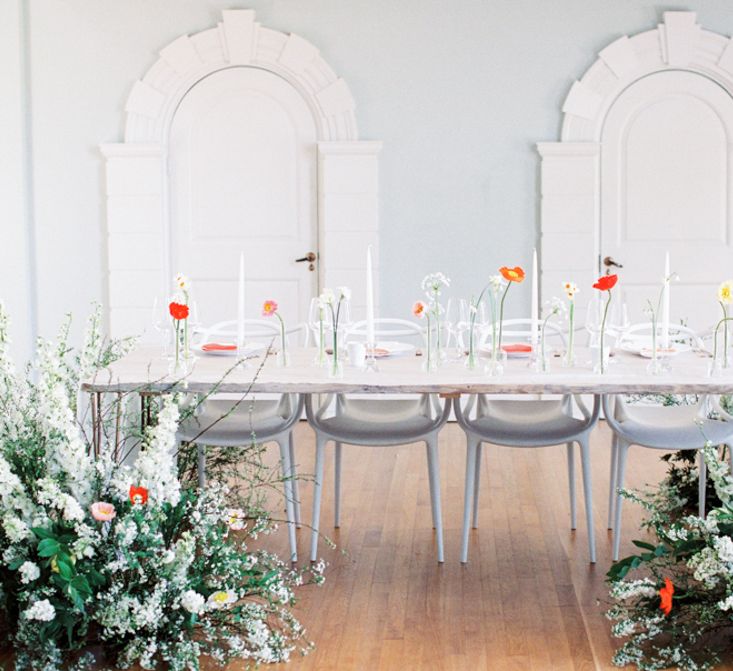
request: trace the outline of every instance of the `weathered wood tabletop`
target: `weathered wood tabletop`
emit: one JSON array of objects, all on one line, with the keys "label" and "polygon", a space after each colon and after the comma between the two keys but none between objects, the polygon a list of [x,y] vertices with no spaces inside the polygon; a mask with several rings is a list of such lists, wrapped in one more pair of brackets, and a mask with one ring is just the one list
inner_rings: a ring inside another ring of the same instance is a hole
[{"label": "weathered wood tabletop", "polygon": [[258,356],[237,367],[237,358],[199,354],[190,372],[179,382],[169,374],[169,362],[158,349],[139,347],[93,379],[85,381],[83,389],[90,392],[125,392],[138,391],[163,392],[178,386],[192,392],[207,392],[216,386],[218,391],[230,393],[256,392],[299,393],[439,393],[443,394],[504,393],[510,394],[571,393],[601,394],[612,393],[667,393],[684,394],[705,393],[716,394],[733,393],[733,372],[714,377],[708,375],[710,356],[695,352],[681,353],[670,361],[670,372],[653,376],[647,372],[648,359],[624,352],[615,352],[606,375],[592,373],[588,350],[577,350],[579,365],[570,369],[563,367],[560,357],[550,358],[550,372],[540,374],[530,368],[526,359],[510,359],[502,375],[493,378],[485,373],[483,359],[476,370],[467,370],[462,362],[446,362],[436,371],[428,373],[422,369],[424,357],[413,355],[379,360],[377,372],[361,370],[344,363],[344,376],[337,379],[329,378],[327,369],[314,365],[315,350],[294,348],[290,351],[291,365],[278,368],[274,356]]}]

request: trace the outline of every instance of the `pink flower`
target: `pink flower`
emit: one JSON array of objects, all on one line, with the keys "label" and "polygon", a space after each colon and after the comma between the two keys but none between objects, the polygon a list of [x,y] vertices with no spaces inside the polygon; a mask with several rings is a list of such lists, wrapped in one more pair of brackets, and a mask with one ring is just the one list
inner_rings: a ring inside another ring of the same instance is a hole
[{"label": "pink flower", "polygon": [[415,317],[422,318],[425,316],[425,312],[427,307],[425,303],[421,301],[416,301],[412,308],[412,312]]},{"label": "pink flower", "polygon": [[262,316],[267,317],[275,315],[278,309],[278,305],[276,301],[272,300],[268,300],[264,302],[262,310]]},{"label": "pink flower", "polygon": [[91,505],[91,514],[94,519],[101,522],[106,522],[110,521],[116,517],[116,511],[113,504],[105,502],[96,502]]}]

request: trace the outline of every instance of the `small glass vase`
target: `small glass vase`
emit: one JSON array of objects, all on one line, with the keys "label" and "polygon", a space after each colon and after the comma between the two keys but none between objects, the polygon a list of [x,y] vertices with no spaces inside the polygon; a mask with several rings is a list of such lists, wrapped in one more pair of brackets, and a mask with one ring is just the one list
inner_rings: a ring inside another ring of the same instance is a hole
[{"label": "small glass vase", "polygon": [[549,358],[543,350],[545,349],[541,347],[536,356],[533,357],[531,364],[531,368],[533,372],[542,373],[546,373],[550,372],[550,362]]},{"label": "small glass vase", "polygon": [[[602,349],[599,342],[590,346],[591,362],[593,373],[598,374],[604,374],[608,373],[610,349],[606,344]],[[601,360],[601,350],[603,351],[603,360]]]},{"label": "small glass vase", "polygon": [[650,375],[660,375],[666,373],[668,370],[668,362],[663,358],[659,356],[658,341],[656,331],[656,324],[653,324],[651,358],[646,369]]},{"label": "small glass vase", "polygon": [[430,323],[428,323],[426,338],[427,341],[426,354],[422,367],[425,372],[433,372],[438,369],[439,353],[437,345],[437,342],[434,342],[433,333]]},{"label": "small glass vase", "polygon": [[343,377],[344,373],[343,363],[340,359],[339,352],[338,333],[336,329],[333,330],[332,351],[328,365],[328,377],[332,379],[338,379]]},{"label": "small glass vase", "polygon": [[562,366],[566,368],[573,368],[576,364],[574,349],[574,344],[575,330],[574,317],[575,307],[572,299],[569,306],[568,323],[568,336],[567,347],[562,359]]},{"label": "small glass vase", "polygon": [[475,323],[471,323],[468,332],[468,344],[467,357],[464,363],[465,368],[469,370],[476,370],[479,365],[479,358],[476,345],[477,341],[477,331]]},{"label": "small glass vase", "polygon": [[277,352],[276,359],[276,367],[288,367],[290,364],[290,356],[288,352],[283,349]]},{"label": "small glass vase", "polygon": [[492,347],[492,350],[488,357],[486,365],[484,370],[487,375],[493,377],[501,376],[504,372],[507,359],[507,353],[501,349],[496,347]]},{"label": "small glass vase", "polygon": [[328,362],[328,356],[326,352],[325,337],[325,325],[322,319],[319,321],[318,344],[317,353],[314,362],[317,367],[325,367]]}]

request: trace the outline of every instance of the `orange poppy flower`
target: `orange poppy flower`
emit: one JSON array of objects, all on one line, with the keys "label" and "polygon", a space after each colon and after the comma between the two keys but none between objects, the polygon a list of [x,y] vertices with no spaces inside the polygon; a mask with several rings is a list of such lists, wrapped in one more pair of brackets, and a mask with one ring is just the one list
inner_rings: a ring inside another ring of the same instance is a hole
[{"label": "orange poppy flower", "polygon": [[425,316],[426,305],[423,301],[418,301],[413,304],[412,312],[415,317],[421,318]]},{"label": "orange poppy flower", "polygon": [[143,505],[147,503],[148,497],[148,491],[145,487],[137,486],[132,485],[129,490],[129,496],[130,500],[133,505]]},{"label": "orange poppy flower", "polygon": [[499,270],[504,279],[510,282],[514,282],[518,283],[522,282],[525,278],[525,271],[521,267],[517,266],[513,268],[503,267],[502,266]]},{"label": "orange poppy flower", "polygon": [[619,276],[615,275],[607,275],[601,276],[592,287],[600,291],[610,291],[616,284]]},{"label": "orange poppy flower", "polygon": [[665,578],[665,585],[659,590],[660,598],[660,609],[664,612],[665,616],[669,615],[672,609],[672,603],[674,591],[674,586],[670,578]]}]

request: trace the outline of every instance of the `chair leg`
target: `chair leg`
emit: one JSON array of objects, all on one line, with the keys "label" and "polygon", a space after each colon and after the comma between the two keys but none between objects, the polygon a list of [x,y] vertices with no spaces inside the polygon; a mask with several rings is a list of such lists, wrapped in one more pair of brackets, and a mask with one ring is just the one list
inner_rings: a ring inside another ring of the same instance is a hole
[{"label": "chair leg", "polygon": [[342,447],[341,443],[335,443],[334,460],[334,528],[340,528],[341,488],[341,467]]},{"label": "chair leg", "polygon": [[311,561],[316,561],[319,536],[319,527],[324,464],[326,439],[317,434],[316,439],[316,458],[313,500],[311,550]]},{"label": "chair leg", "polygon": [[575,530],[577,526],[576,494],[575,477],[574,443],[570,442],[567,445],[567,460],[568,476],[571,516],[571,530]]},{"label": "chair leg", "polygon": [[426,447],[428,466],[430,487],[431,507],[433,520],[433,524],[436,534],[438,562],[444,563],[444,555],[443,528],[442,522],[440,484],[439,466],[438,443],[437,436],[433,435],[426,442]]},{"label": "chair leg", "polygon": [[288,446],[292,480],[291,480],[293,495],[295,522],[297,528],[301,528],[301,507],[297,469],[295,457],[294,442],[293,432],[291,431],[288,437]]},{"label": "chair leg", "polygon": [[469,530],[471,508],[474,496],[476,457],[477,445],[480,441],[467,434],[467,446],[466,467],[464,491],[464,508],[461,553],[461,562],[466,563],[468,559],[468,552]]},{"label": "chair leg", "polygon": [[286,512],[289,540],[291,553],[290,558],[291,562],[297,561],[297,544],[295,532],[294,507],[292,480],[292,467],[290,461],[290,457],[289,446],[282,439],[278,444],[280,449],[281,461],[281,467],[284,480],[284,490],[286,502]]},{"label": "chair leg", "polygon": [[477,530],[478,526],[478,509],[481,473],[482,451],[482,444],[480,441],[476,447],[476,459],[474,483],[473,504],[473,512],[472,527]]},{"label": "chair leg", "polygon": [[612,441],[610,464],[609,489],[607,527],[609,530],[613,528],[614,505],[616,493],[616,473],[618,458],[618,451],[617,436],[614,434]]},{"label": "chair leg", "polygon": [[617,443],[617,467],[615,483],[617,491],[615,498],[613,536],[613,561],[618,561],[620,543],[621,529],[621,521],[622,505],[623,499],[619,492],[624,486],[626,462],[629,444],[619,439]]},{"label": "chair leg", "polygon": [[430,440],[426,440],[425,442],[427,463],[428,465],[429,486],[430,492],[431,516],[433,529],[435,530],[438,522],[437,517],[435,503],[435,498],[434,494],[435,490],[435,486],[434,471],[432,465],[432,457]]},{"label": "chair leg", "polygon": [[199,489],[203,489],[206,484],[206,461],[205,446],[201,444],[197,444],[197,463],[198,485]]},{"label": "chair leg", "polygon": [[596,563],[596,550],[593,515],[592,482],[589,441],[589,437],[585,436],[579,443],[581,450],[581,461],[583,477],[584,498],[589,549],[590,563]]},{"label": "chair leg", "polygon": [[707,473],[707,469],[704,457],[703,451],[699,450],[697,455],[698,461],[698,470],[699,474],[698,489],[698,514],[701,519],[705,519],[706,507],[706,495]]}]

